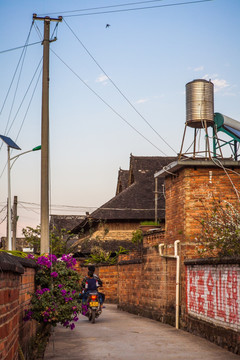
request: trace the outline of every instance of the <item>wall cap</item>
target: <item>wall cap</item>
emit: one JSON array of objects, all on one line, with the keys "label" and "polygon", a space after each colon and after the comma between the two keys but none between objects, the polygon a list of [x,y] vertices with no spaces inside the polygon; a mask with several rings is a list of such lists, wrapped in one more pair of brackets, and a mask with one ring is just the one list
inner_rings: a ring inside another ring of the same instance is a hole
[{"label": "wall cap", "polygon": [[122,265],[135,264],[141,264],[143,262],[142,259],[134,259],[130,260],[123,260],[119,262],[118,261],[118,265]]},{"label": "wall cap", "polygon": [[23,274],[24,272],[24,267],[29,267],[34,268],[37,266],[34,260],[30,259],[17,257],[5,252],[0,251],[0,270],[5,271],[11,271],[16,273]]},{"label": "wall cap", "polygon": [[[191,159],[187,159],[185,160],[177,160],[173,162],[172,162],[159,171],[154,174],[154,178],[160,177],[160,178],[175,172],[179,170],[179,169],[193,167],[198,168],[196,167],[207,168],[218,168],[218,166],[212,161],[208,159],[200,159],[202,160],[194,159],[196,160]],[[220,160],[218,159],[219,162],[221,162],[222,166],[232,168],[240,168],[240,161],[236,161],[229,159],[222,159]]]},{"label": "wall cap", "polygon": [[240,257],[228,258],[224,257],[226,258],[205,258],[193,259],[189,259],[184,261],[184,264],[188,266],[193,265],[212,265],[231,264],[239,264],[240,266]]}]

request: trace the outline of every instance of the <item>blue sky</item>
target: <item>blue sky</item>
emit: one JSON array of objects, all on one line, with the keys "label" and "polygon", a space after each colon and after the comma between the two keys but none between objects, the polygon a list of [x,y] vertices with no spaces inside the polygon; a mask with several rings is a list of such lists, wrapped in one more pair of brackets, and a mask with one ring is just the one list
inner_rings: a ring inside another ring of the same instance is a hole
[{"label": "blue sky", "polygon": [[[179,5],[190,1],[166,0],[114,8],[109,10],[177,4],[136,11],[116,12],[94,15],[88,10],[80,13],[90,15],[67,17],[80,14],[68,11],[139,2],[134,0],[69,1],[53,0],[49,1],[2,0],[0,4],[0,71],[1,75],[0,102],[0,133],[11,137],[25,152],[41,143],[41,78],[33,77],[42,56],[42,43],[28,47],[23,64],[10,87],[22,50],[2,51],[25,45],[32,21],[32,14],[55,17],[62,15],[65,19],[57,27],[57,41],[51,43],[50,65],[50,178],[51,213],[74,214],[85,212],[103,204],[115,195],[118,168],[128,169],[130,153],[137,156],[172,156],[180,150],[185,120],[185,86],[187,82],[200,78],[211,79],[215,86],[215,110],[240,121],[240,46],[239,42],[240,24],[240,0],[216,0],[193,4]],[[12,195],[18,195],[19,209],[18,236],[21,236],[21,228],[28,225],[33,226],[39,224],[40,182],[40,152],[25,155],[18,159],[11,170]],[[4,209],[0,214],[0,236],[4,236],[6,227],[4,207],[7,199],[7,172],[3,171],[7,157],[6,145],[2,145],[0,153],[0,209]],[[39,42],[43,32],[43,21],[36,21],[31,31],[29,43]],[[112,84],[105,72],[142,116],[141,118]],[[145,123],[143,116],[170,146],[170,147]],[[88,87],[98,94],[109,106],[97,97]],[[54,30],[56,23],[51,23],[51,34]],[[33,78],[32,84],[26,96],[26,90]],[[191,132],[186,142],[191,143],[192,136]],[[138,130],[149,142],[131,128]],[[4,104],[9,89],[9,94]]]}]

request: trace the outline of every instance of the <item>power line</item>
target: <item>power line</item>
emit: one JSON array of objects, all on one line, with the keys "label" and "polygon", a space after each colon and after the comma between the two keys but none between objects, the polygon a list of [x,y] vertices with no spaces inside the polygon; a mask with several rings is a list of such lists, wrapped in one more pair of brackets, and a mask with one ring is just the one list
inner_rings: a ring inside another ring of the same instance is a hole
[{"label": "power line", "polygon": [[109,80],[111,83],[123,97],[127,102],[134,110],[144,121],[144,122],[148,124],[148,125],[159,137],[176,155],[177,153],[165,140],[152,126],[146,119],[136,108],[130,101],[126,96],[120,89],[113,81],[105,71],[102,67],[93,56],[79,38],[71,28],[64,18],[63,20],[73,34],[74,35],[85,50],[95,63]]},{"label": "power line", "polygon": [[29,39],[33,25],[33,22],[32,22],[27,38],[25,42],[25,45],[22,47],[24,48],[19,59],[17,66],[12,79],[9,87],[5,98],[2,106],[0,111],[0,115],[1,115],[3,110],[9,94],[11,88],[17,72],[19,66],[21,62],[22,56],[24,55],[25,51],[25,49],[29,40]]},{"label": "power line", "polygon": [[180,3],[176,3],[160,5],[156,5],[144,7],[133,8],[125,9],[113,10],[98,12],[87,13],[83,14],[70,15],[66,15],[63,17],[71,17],[84,16],[95,15],[112,13],[123,12],[133,11],[140,10],[144,10],[158,8],[167,7],[180,6],[192,4],[208,2],[214,0],[199,0],[195,1],[185,2]]},{"label": "power line", "polygon": [[[85,206],[69,205],[64,205],[58,204],[60,205],[53,204],[50,206],[55,207],[70,208],[74,209],[72,208],[80,209],[78,208],[85,209],[95,209],[98,207],[96,206]],[[19,203],[23,204],[36,206],[40,207],[40,204],[38,203],[29,202],[19,201]]]},{"label": "power line", "polygon": [[11,116],[12,112],[16,97],[19,85],[19,84],[21,77],[22,72],[25,59],[26,55],[26,48],[24,48],[23,53],[23,57],[19,73],[16,86],[14,93],[14,94],[11,107],[10,110],[7,123],[5,129],[4,134],[8,133],[7,132],[7,130]]},{"label": "power line", "polygon": [[[82,206],[78,206],[62,205],[52,205],[52,210],[62,210],[59,208],[64,208],[64,212],[66,209],[72,209],[79,210],[77,209],[88,210],[92,209],[101,210],[114,210],[119,211],[130,210],[135,211],[142,210],[140,211],[150,210],[154,210],[154,208],[128,208],[123,208],[101,207],[96,207],[85,206],[87,207]],[[32,205],[40,207],[40,204],[35,203],[23,202],[18,202],[21,207],[29,211],[33,211],[34,208],[32,208],[25,206],[26,205]],[[24,204],[26,204],[25,205],[21,205]]]},{"label": "power line", "polygon": [[0,50],[0,54],[1,54],[12,51],[24,48],[35,45],[41,43],[41,41],[40,41],[33,43],[17,47],[1,51]]},{"label": "power line", "polygon": [[[116,5],[112,5],[99,7],[89,8],[74,10],[66,11],[62,11],[58,12],[48,13],[48,15],[51,15],[59,13],[63,14],[68,13],[78,12],[87,11],[97,10],[110,8],[126,6],[135,5],[146,3],[149,3],[162,1],[164,0],[151,0],[149,1],[144,1],[128,3]],[[46,15],[44,14],[40,14],[40,16]]]},{"label": "power line", "polygon": [[[36,75],[39,67],[42,61],[42,57],[37,67],[29,85],[26,91],[19,107],[12,122],[8,131],[8,134],[11,129],[16,118],[20,110],[23,103]],[[17,140],[21,131],[27,115],[29,109],[34,95],[36,90],[36,88],[40,78],[41,72],[40,72],[38,76],[37,81],[32,94],[27,108],[22,122],[18,133],[16,139]],[[3,175],[4,172],[7,165],[7,161],[0,175],[0,180]],[[0,147],[0,151],[2,148],[2,144]]]},{"label": "power line", "polygon": [[[8,134],[12,127],[14,122],[15,121],[18,114],[28,93],[35,77],[40,66],[42,62],[42,58],[41,58],[34,73],[30,82],[28,86],[24,95],[20,104],[13,120],[7,133]],[[39,75],[37,81],[38,82],[39,80]],[[34,90],[35,92],[35,89]]]},{"label": "power line", "polygon": [[132,125],[121,115],[109,104],[94,90],[68,65],[61,59],[59,55],[57,55],[55,51],[51,49],[51,50],[60,61],[77,77],[89,90],[93,93],[109,108],[119,117],[127,124],[136,132],[143,138],[159,151],[166,156],[167,156],[164,152],[155,145],[148,139],[139,131]]},{"label": "power line", "polygon": [[[27,108],[24,116],[19,130],[17,136],[15,140],[17,141],[18,138],[21,132],[23,126],[26,119],[26,117],[27,115],[32,102],[36,89],[39,82],[42,71],[42,68],[41,71],[40,71],[34,88],[32,94]],[[42,59],[41,60],[42,62]],[[35,74],[34,75],[35,77]]]}]

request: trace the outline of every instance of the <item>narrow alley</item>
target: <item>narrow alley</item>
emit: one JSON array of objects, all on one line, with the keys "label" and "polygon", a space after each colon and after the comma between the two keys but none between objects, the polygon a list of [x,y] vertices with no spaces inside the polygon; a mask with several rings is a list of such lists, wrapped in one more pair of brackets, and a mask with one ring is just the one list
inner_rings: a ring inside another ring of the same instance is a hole
[{"label": "narrow alley", "polygon": [[90,360],[101,360],[105,359],[120,360],[228,360],[239,359],[239,356],[225,350],[206,340],[181,330],[177,330],[173,327],[153,320],[134,315],[118,310],[116,305],[107,304],[101,316],[97,319],[95,324],[91,324],[86,317],[80,315],[80,319],[76,324],[76,328],[72,331],[59,326],[55,328],[46,350],[44,360],[60,359],[64,360],[68,359],[75,360],[79,359]]}]

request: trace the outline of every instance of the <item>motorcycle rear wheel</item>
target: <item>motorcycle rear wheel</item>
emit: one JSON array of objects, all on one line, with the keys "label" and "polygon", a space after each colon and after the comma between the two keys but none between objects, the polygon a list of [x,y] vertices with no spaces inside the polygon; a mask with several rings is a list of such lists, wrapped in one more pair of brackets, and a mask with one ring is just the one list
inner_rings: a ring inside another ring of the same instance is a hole
[{"label": "motorcycle rear wheel", "polygon": [[92,315],[91,313],[92,317],[91,315],[91,321],[93,325],[95,322],[95,320],[96,310],[92,310]]}]

